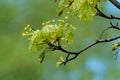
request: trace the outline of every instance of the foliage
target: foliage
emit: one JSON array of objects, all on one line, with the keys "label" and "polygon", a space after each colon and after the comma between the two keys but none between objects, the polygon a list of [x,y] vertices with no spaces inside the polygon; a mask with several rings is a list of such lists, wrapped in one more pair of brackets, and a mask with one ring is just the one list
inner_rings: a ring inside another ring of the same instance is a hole
[{"label": "foliage", "polygon": [[81,21],[82,20],[86,22],[91,21],[93,16],[95,16],[97,12],[97,10],[95,8],[96,4],[99,8],[100,9],[103,7],[99,5],[99,2],[104,1],[106,0],[60,0],[59,5],[57,10],[57,14],[60,16],[65,9],[67,9],[67,13],[70,15],[75,15],[79,17]]},{"label": "foliage", "polygon": [[[101,43],[110,42],[120,38],[120,36],[114,37],[114,38],[99,40],[99,39],[89,45],[83,49],[77,52],[71,52],[66,50],[65,47],[63,49],[63,44],[65,44],[65,46],[72,43],[73,39],[72,41],[73,36],[73,32],[75,29],[75,27],[69,23],[66,22],[66,19],[68,19],[68,17],[65,17],[65,20],[54,20],[48,21],[44,23],[42,23],[43,28],[40,30],[41,29],[36,30],[32,29],[29,25],[26,26],[24,30],[25,30],[25,33],[23,33],[23,36],[31,36],[28,38],[30,42],[29,49],[31,51],[35,51],[42,50],[42,53],[40,55],[40,62],[42,62],[44,60],[45,56],[45,54],[52,51],[59,50],[66,53],[67,55],[65,59],[65,61],[61,56],[57,63],[56,65],[59,66],[61,64],[65,64],[70,61],[76,58],[81,53],[95,45]],[[59,4],[57,10],[58,17],[59,16],[61,16],[63,12],[65,12],[66,10],[67,16],[76,16],[80,18],[80,20],[86,22],[84,23],[89,23],[93,18],[94,16],[98,16],[109,19],[120,19],[120,18],[112,16],[113,15],[109,16],[105,15],[102,11],[102,5],[101,7],[100,2],[104,2],[107,0],[59,0]],[[103,33],[107,30],[109,29],[113,29],[120,30],[120,28],[119,28],[117,23],[117,25],[113,25],[110,21],[111,26],[104,30]],[[114,51],[120,46],[120,42],[118,42],[112,45],[112,50]],[[70,55],[73,55],[73,57],[70,57]],[[54,0],[56,1],[58,0]]]},{"label": "foliage", "polygon": [[[39,54],[41,54],[43,50],[38,50],[38,52],[33,52],[29,53],[28,46],[29,40],[28,42],[27,37],[22,37],[21,34],[23,32],[23,28],[28,24],[35,30],[39,29],[41,30],[43,26],[41,26],[41,23],[49,20],[56,19],[63,19],[64,15],[68,15],[69,17],[67,21],[68,22],[74,25],[76,28],[73,35],[73,44],[69,46],[69,44],[67,50],[76,52],[79,51],[96,40],[97,38],[98,40],[101,33],[105,28],[110,27],[109,21],[111,21],[114,25],[118,22],[119,24],[119,20],[116,20],[108,19],[98,16],[94,16],[93,20],[95,20],[87,24],[84,24],[84,20],[82,23],[79,19],[78,15],[76,16],[73,15],[72,17],[67,14],[67,9],[65,9],[61,15],[62,16],[57,16],[55,11],[56,11],[58,4],[60,0],[59,0],[55,3],[54,1],[50,0],[0,0],[0,32],[0,40],[1,44],[0,53],[0,74],[0,80],[68,80],[119,80],[120,78],[119,73],[120,75],[120,51],[118,55],[117,53],[116,55],[117,49],[119,52],[119,47],[115,50],[112,53],[112,48],[111,50],[112,45],[110,44],[115,44],[120,41],[119,40],[119,39],[109,43],[103,43],[96,45],[84,52],[80,54],[77,58],[70,62],[65,66],[60,66],[59,68],[55,68],[55,64],[57,61],[57,59],[59,63],[59,57],[63,57],[65,62],[66,56],[67,54],[63,52],[57,50],[57,51],[48,52],[45,56],[45,60],[44,61],[40,66],[39,61]],[[103,13],[110,17],[112,13],[113,17],[119,17],[119,11],[110,1],[112,0],[107,0],[107,2],[105,3],[101,3],[103,4],[101,12],[105,12]],[[102,36],[101,39],[110,38],[120,35],[119,30],[117,31],[114,27],[114,30],[112,29],[107,30]],[[63,44],[63,49],[64,47],[64,42]],[[70,57],[71,57],[75,55],[71,55]],[[118,60],[118,62],[115,61]]]},{"label": "foliage", "polygon": [[[73,40],[72,41],[73,36],[73,32],[75,29],[76,28],[72,25],[68,23],[63,20],[59,19],[60,20],[56,20],[48,21],[44,23],[42,23],[43,27],[41,30],[37,29],[37,30],[32,29],[30,26],[31,25],[28,25],[24,28],[25,32],[21,35],[26,36],[27,36],[29,41],[30,41],[29,50],[32,51],[43,50],[43,51],[40,55],[40,62],[42,62],[44,58],[46,53],[49,52],[56,50],[55,46],[59,46],[63,44],[62,43],[66,42],[65,43],[67,47],[68,44],[71,44]],[[54,46],[52,46],[53,44]]]}]

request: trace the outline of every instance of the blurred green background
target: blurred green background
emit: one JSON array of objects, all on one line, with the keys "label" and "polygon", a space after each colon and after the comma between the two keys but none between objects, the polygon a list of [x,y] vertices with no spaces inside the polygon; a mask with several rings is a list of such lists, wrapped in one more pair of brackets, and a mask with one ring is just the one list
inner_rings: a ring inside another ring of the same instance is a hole
[{"label": "blurred green background", "polygon": [[[59,18],[56,14],[57,3],[56,2],[55,4],[53,0],[0,0],[0,80],[120,80],[120,65],[119,60],[116,60],[111,50],[111,46],[112,42],[103,44],[97,45],[84,52],[76,59],[70,62],[65,66],[62,66],[58,68],[57,69],[55,65],[59,57],[60,56],[64,56],[64,53],[57,51],[47,55],[45,60],[41,65],[39,62],[38,57],[40,53],[41,52],[35,52],[29,53],[28,48],[29,43],[26,38],[22,37],[21,35],[23,31],[23,28],[28,24],[30,24],[33,28],[37,29],[38,27],[39,29],[43,26],[41,26],[42,22],[44,22],[48,20],[57,19],[63,18],[65,14],[64,14],[60,17]],[[111,21],[98,17],[94,17],[95,21],[88,24],[83,23],[85,22],[80,22],[80,20],[76,17],[71,17],[70,19],[69,17],[69,22],[76,26],[77,30],[74,33],[74,42],[70,49],[72,51],[77,51],[81,49],[98,39],[100,34],[106,27],[110,26],[109,22]],[[103,38],[113,37],[118,35],[119,32],[118,32],[114,30],[109,30],[104,34]],[[117,8],[111,8],[110,3],[108,3],[105,7],[105,12],[109,14],[112,13],[117,14],[116,9]],[[117,22],[113,20],[112,22],[116,23]]]}]

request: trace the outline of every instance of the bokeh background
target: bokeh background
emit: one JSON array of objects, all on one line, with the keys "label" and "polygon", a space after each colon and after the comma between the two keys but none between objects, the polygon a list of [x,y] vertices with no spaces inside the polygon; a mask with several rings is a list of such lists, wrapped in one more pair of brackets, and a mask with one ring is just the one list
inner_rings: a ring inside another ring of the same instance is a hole
[{"label": "bokeh background", "polygon": [[[23,28],[28,24],[30,24],[33,28],[37,29],[41,29],[42,28],[41,23],[47,21],[47,20],[58,19],[65,17],[65,13],[60,17],[59,18],[56,14],[56,10],[58,3],[54,3],[54,1],[52,0],[0,0],[0,80],[120,80],[120,63],[118,59],[117,61],[114,55],[113,56],[114,52],[113,53],[111,49],[111,46],[114,42],[102,44],[97,45],[91,48],[84,52],[76,59],[70,62],[65,66],[61,66],[57,69],[55,65],[60,55],[61,56],[65,56],[65,54],[59,51],[56,51],[47,55],[45,61],[41,64],[40,65],[38,57],[40,53],[41,52],[32,52],[30,53],[28,49],[29,43],[26,38],[22,37],[21,35],[23,31]],[[109,22],[112,21],[114,24],[119,21],[112,20],[108,20],[103,18],[98,17],[94,17],[94,21],[88,24],[86,24],[78,19],[78,17],[71,17],[70,19],[69,17],[69,22],[76,26],[76,30],[74,33],[74,42],[72,46],[71,45],[69,50],[73,51],[77,51],[81,49],[98,39],[102,31],[106,28],[110,26]],[[101,3],[104,7],[104,11],[108,15],[112,13],[113,14],[120,17],[119,13],[119,9],[118,11],[113,5],[108,2],[106,3]],[[103,38],[113,37],[118,35],[119,32],[115,30],[109,30],[104,34]]]}]

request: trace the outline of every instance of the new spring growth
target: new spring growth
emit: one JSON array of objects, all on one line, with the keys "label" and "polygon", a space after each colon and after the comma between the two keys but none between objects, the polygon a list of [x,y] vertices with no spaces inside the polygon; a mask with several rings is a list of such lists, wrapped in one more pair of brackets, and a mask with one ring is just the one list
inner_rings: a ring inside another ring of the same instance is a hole
[{"label": "new spring growth", "polygon": [[[49,53],[52,51],[55,51],[56,50],[55,46],[59,46],[64,43],[66,47],[69,44],[71,44],[73,37],[73,32],[75,29],[75,27],[69,23],[68,24],[65,20],[69,17],[65,17],[67,18],[63,20],[62,19],[54,20],[49,20],[43,23],[42,24],[43,28],[42,26],[42,29],[33,30],[30,26],[31,25],[27,25],[24,29],[24,34],[23,32],[22,36],[28,36],[29,38],[29,50],[32,51],[43,51],[41,52],[42,56],[43,57],[40,57],[41,62],[43,61],[46,54],[46,53],[50,52]],[[59,60],[56,65],[57,66],[59,66],[64,60],[61,56]]]},{"label": "new spring growth", "polygon": [[35,31],[30,27],[29,23],[24,29],[24,33],[22,33],[22,36],[28,36],[33,35],[31,34]]},{"label": "new spring growth", "polygon": [[63,57],[59,57],[59,59],[57,63],[56,62],[56,67],[59,67],[64,61]]}]

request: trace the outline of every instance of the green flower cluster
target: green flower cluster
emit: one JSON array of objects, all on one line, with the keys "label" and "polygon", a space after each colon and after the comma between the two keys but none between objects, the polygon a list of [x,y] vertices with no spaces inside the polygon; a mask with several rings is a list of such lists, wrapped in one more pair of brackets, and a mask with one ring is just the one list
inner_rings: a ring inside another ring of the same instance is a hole
[{"label": "green flower cluster", "polygon": [[[62,45],[60,44],[65,43],[67,46],[67,44],[71,44],[72,43],[73,33],[74,29],[75,31],[75,27],[72,25],[68,23],[67,23],[63,20],[50,20],[52,21],[48,21],[44,23],[42,23],[43,27],[41,30],[37,29],[39,30],[35,30],[30,27],[30,25],[28,25],[24,28],[25,32],[21,35],[26,36],[28,36],[28,40],[30,41],[29,50],[31,51],[35,51],[42,50],[42,54],[40,56],[40,61],[42,62],[44,58],[46,53],[50,51],[54,51],[55,50],[55,46],[60,46]],[[53,44],[54,46],[52,46]]]},{"label": "green flower cluster", "polygon": [[57,61],[56,63],[56,67],[59,67],[64,61],[63,57],[59,57],[58,63]]}]

